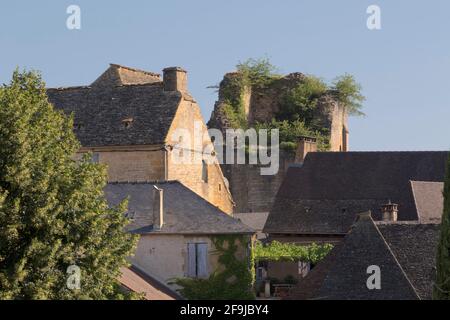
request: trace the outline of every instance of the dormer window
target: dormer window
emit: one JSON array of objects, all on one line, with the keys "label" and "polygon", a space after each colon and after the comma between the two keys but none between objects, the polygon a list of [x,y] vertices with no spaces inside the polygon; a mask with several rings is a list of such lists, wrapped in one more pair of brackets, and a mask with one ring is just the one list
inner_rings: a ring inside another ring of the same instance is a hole
[{"label": "dormer window", "polygon": [[133,122],[133,118],[127,118],[122,120],[122,125],[123,123],[124,128],[130,128]]}]

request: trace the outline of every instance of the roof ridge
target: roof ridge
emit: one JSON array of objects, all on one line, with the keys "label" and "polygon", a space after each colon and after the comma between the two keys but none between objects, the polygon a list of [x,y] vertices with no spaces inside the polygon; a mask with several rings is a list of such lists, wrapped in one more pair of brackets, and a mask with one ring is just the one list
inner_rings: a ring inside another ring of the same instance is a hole
[{"label": "roof ridge", "polygon": [[119,68],[123,68],[132,71],[147,74],[147,75],[158,76],[159,76],[160,78],[161,74],[148,71],[147,71],[140,69],[130,67],[118,64],[112,63],[110,63],[110,66]]},{"label": "roof ridge", "polygon": [[178,180],[147,180],[143,181],[109,181],[108,184],[165,184],[182,183]]},{"label": "roof ridge", "polygon": [[415,180],[410,180],[411,183],[416,182],[423,183],[427,183],[434,184],[432,183],[439,184],[444,184],[444,182],[442,181],[431,181]]},{"label": "roof ridge", "polygon": [[89,85],[87,86],[76,86],[60,87],[51,87],[45,89],[47,90],[56,90],[60,91],[74,89],[89,89],[93,88]]},{"label": "roof ridge", "polygon": [[387,242],[374,220],[373,220],[371,216],[369,216],[372,223],[376,229],[377,232],[386,246],[391,255],[394,259],[395,262],[400,269],[405,278],[413,290],[414,294],[416,295],[419,300],[421,300],[421,298],[418,293],[417,290],[411,281],[400,263],[397,258],[389,244]]}]

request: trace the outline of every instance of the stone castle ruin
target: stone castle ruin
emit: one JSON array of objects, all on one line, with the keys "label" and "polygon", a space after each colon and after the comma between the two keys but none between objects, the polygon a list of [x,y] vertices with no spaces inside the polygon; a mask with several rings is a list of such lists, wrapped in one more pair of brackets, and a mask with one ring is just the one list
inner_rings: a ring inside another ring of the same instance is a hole
[{"label": "stone castle ruin", "polygon": [[[208,123],[208,127],[218,129],[225,133],[225,129],[248,128],[253,127],[259,123],[270,123],[279,113],[285,94],[306,80],[306,76],[301,73],[293,73],[274,79],[263,86],[247,85],[235,85],[240,76],[239,72],[233,72],[225,75],[219,86],[218,95],[218,100],[215,104],[211,117]],[[230,190],[236,205],[234,212],[238,213],[249,212],[266,212],[270,210],[275,196],[289,166],[301,163],[308,152],[313,152],[318,150],[316,138],[312,136],[297,136],[295,150],[280,149],[280,164],[278,174],[270,176],[265,176],[260,174],[261,165],[239,164],[222,164],[222,170],[229,183]],[[348,115],[345,108],[339,103],[332,90],[329,90],[319,97],[312,116],[316,127],[322,128],[327,134],[328,143],[327,151],[348,151]],[[230,113],[230,101],[237,107],[238,112]]]}]

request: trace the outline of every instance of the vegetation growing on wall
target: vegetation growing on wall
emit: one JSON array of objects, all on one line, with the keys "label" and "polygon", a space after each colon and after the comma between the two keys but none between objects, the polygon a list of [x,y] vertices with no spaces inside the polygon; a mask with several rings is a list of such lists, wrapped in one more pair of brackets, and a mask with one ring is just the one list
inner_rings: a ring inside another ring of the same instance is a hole
[{"label": "vegetation growing on wall", "polygon": [[437,269],[436,281],[433,290],[433,299],[440,300],[450,300],[450,157],[449,159],[447,169],[447,175],[444,190],[444,210],[442,218],[437,257],[436,261]]},{"label": "vegetation growing on wall", "polygon": [[[279,106],[279,111],[272,120],[265,123],[254,124],[257,129],[280,129],[280,148],[290,151],[296,151],[298,136],[309,136],[317,138],[319,151],[329,150],[329,136],[330,132],[317,122],[315,115],[319,99],[328,93],[344,106],[351,115],[365,115],[362,111],[362,103],[365,99],[361,92],[361,87],[351,75],[346,74],[335,79],[331,85],[327,85],[322,79],[309,75],[295,87],[286,91],[282,97]],[[237,65],[237,73],[222,85],[223,106],[222,111],[228,120],[231,127],[247,129],[248,123],[245,112],[244,101],[245,94],[247,89],[258,90],[266,88],[282,77],[275,72],[277,68],[271,64],[268,59],[250,59]]]},{"label": "vegetation growing on wall", "polygon": [[321,260],[332,250],[333,246],[329,244],[318,245],[313,243],[312,245],[305,246],[289,243],[281,243],[277,241],[273,241],[267,245],[263,245],[261,242],[257,242],[255,246],[255,260],[259,261],[263,260],[268,261],[301,261],[308,262],[315,264]]},{"label": "vegetation growing on wall", "polygon": [[182,296],[190,300],[235,300],[254,299],[253,284],[255,276],[254,273],[254,266],[253,251],[250,247],[249,254],[249,258],[241,258],[237,256],[239,247],[246,249],[248,245],[248,236],[238,235],[223,235],[214,237],[212,240],[216,249],[215,253],[219,255],[218,260],[220,264],[219,269],[214,271],[207,279],[181,278],[177,279],[172,282],[182,287],[179,291]]}]

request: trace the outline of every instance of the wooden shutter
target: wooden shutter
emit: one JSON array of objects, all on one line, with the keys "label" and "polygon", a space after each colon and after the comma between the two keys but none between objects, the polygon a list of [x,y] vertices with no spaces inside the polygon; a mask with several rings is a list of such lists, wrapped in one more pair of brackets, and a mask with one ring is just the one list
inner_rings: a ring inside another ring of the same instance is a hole
[{"label": "wooden shutter", "polygon": [[196,263],[196,244],[194,243],[188,243],[187,262],[187,276],[190,277],[195,277],[197,276]]},{"label": "wooden shutter", "polygon": [[207,278],[208,276],[208,270],[207,266],[208,256],[208,251],[207,244],[205,243],[198,243],[197,246],[197,276],[200,278]]}]

